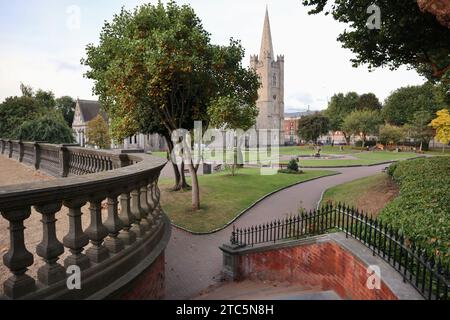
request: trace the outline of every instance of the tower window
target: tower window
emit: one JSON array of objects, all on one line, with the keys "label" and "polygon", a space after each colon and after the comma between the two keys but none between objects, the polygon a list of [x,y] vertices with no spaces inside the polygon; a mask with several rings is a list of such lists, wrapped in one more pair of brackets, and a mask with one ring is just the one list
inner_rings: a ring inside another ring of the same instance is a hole
[{"label": "tower window", "polygon": [[277,76],[275,73],[273,76],[273,87],[276,87],[277,85]]}]

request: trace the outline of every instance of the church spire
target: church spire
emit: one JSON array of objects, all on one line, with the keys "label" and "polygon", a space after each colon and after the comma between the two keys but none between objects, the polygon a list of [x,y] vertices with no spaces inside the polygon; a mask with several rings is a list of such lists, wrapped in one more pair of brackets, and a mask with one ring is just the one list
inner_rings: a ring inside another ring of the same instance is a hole
[{"label": "church spire", "polygon": [[268,7],[266,7],[266,12],[264,24],[262,40],[260,54],[260,59],[264,59],[269,55],[273,61],[274,57],[274,52],[273,48],[271,32],[269,16]]}]

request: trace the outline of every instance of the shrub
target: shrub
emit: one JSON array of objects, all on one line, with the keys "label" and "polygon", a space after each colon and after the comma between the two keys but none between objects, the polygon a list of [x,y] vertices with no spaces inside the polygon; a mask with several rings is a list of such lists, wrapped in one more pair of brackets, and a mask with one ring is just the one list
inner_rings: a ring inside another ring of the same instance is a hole
[{"label": "shrub", "polygon": [[299,170],[299,168],[298,163],[296,159],[291,159],[289,163],[288,164],[287,169],[293,171],[298,172]]},{"label": "shrub", "polygon": [[430,254],[440,253],[448,259],[450,255],[450,177],[450,157],[436,157],[427,159],[421,159],[403,162],[390,166],[388,173],[400,186],[400,196],[386,206],[380,216],[383,221],[401,230],[405,237],[417,243]]}]

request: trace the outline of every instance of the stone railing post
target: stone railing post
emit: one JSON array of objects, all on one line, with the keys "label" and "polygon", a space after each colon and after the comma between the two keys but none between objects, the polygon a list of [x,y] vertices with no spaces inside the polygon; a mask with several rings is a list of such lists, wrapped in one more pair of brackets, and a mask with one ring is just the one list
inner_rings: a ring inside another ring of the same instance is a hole
[{"label": "stone railing post", "polygon": [[36,170],[39,170],[41,161],[41,148],[38,142],[35,142],[34,145],[34,166]]},{"label": "stone railing post", "polygon": [[105,239],[105,245],[111,253],[115,254],[119,252],[124,249],[124,244],[122,240],[118,237],[119,233],[123,227],[123,225],[119,217],[118,212],[118,195],[110,194],[107,199],[107,207],[108,215],[107,219],[104,224],[110,235]]},{"label": "stone railing post", "polygon": [[61,265],[57,263],[60,255],[64,253],[64,248],[57,238],[55,225],[56,221],[55,215],[61,210],[62,204],[60,203],[53,203],[51,204],[35,206],[36,211],[42,214],[43,236],[41,243],[36,247],[36,253],[45,261],[45,265],[38,269],[38,282],[46,286],[49,286],[66,278],[65,270]]},{"label": "stone railing post", "polygon": [[70,249],[71,255],[64,260],[64,264],[66,268],[72,265],[76,265],[82,270],[89,268],[90,264],[89,258],[85,254],[81,253],[84,251],[84,247],[89,244],[89,238],[86,233],[83,232],[82,223],[82,215],[83,213],[81,209],[86,203],[86,201],[81,199],[76,200],[69,200],[64,202],[64,204],[69,210],[68,214],[69,220],[69,231],[67,235],[63,238],[63,244]]},{"label": "stone railing post", "polygon": [[1,144],[0,149],[1,154],[5,154],[4,153],[6,146],[6,141],[2,139],[0,141]]},{"label": "stone railing post", "polygon": [[126,154],[117,154],[112,157],[113,164],[113,168],[119,168],[126,167],[130,165],[130,161],[128,155]]},{"label": "stone railing post", "polygon": [[9,148],[8,152],[9,150],[8,157],[11,158],[12,158],[13,152],[13,142],[12,140],[8,140],[7,142],[8,144]]},{"label": "stone railing post", "polygon": [[19,162],[22,162],[23,161],[24,153],[24,145],[22,141],[20,139],[19,144],[19,159],[18,157]]},{"label": "stone railing post", "polygon": [[28,267],[32,265],[34,261],[33,255],[26,249],[24,238],[24,220],[30,217],[31,213],[30,207],[17,210],[2,212],[2,216],[9,221],[10,245],[8,252],[3,257],[3,261],[13,274],[4,284],[4,292],[6,296],[12,299],[18,299],[36,290],[35,280],[26,274]]},{"label": "stone railing post", "polygon": [[121,206],[120,214],[120,218],[124,227],[123,228],[118,237],[122,240],[125,245],[129,245],[133,244],[136,240],[136,234],[132,229],[135,218],[131,212],[130,201],[130,196],[127,192],[120,195],[120,208]]},{"label": "stone railing post", "polygon": [[90,225],[87,229],[86,232],[92,245],[86,252],[86,254],[89,258],[91,262],[95,263],[99,263],[105,261],[109,256],[109,252],[107,248],[103,244],[105,238],[108,234],[108,230],[104,226],[102,222],[102,202],[103,198],[94,198],[90,200],[90,205],[89,209],[90,213]]},{"label": "stone railing post", "polygon": [[63,177],[67,177],[69,173],[69,164],[70,156],[69,151],[65,145],[61,146],[59,151],[60,165],[60,176]]}]

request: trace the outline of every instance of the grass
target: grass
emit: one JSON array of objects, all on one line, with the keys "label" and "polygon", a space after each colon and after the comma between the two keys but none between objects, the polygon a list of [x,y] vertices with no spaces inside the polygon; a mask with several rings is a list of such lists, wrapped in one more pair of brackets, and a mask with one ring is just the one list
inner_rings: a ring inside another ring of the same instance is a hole
[{"label": "grass", "polygon": [[384,151],[378,151],[376,152],[360,152],[352,154],[353,157],[357,158],[357,160],[317,160],[300,160],[300,165],[308,167],[318,166],[329,167],[338,166],[365,165],[373,165],[390,161],[398,161],[416,157],[418,156],[417,154],[404,152],[399,153]]},{"label": "grass", "polygon": [[278,174],[270,176],[263,176],[258,169],[240,169],[237,176],[232,176],[227,172],[212,175],[200,176],[199,179],[201,194],[201,210],[193,212],[191,208],[191,192],[171,192],[170,188],[173,184],[172,180],[164,179],[160,182],[162,193],[162,206],[173,222],[178,225],[194,232],[209,232],[224,226],[234,219],[240,213],[262,197],[274,191],[287,186],[314,178],[330,175],[335,172],[329,171],[309,171],[303,174],[294,175],[288,174]]},{"label": "grass", "polygon": [[[334,167],[358,165],[374,165],[380,163],[391,161],[398,161],[419,156],[418,154],[409,152],[401,152],[399,153],[386,151],[368,152],[360,152],[357,150],[345,147],[343,151],[340,151],[339,147],[324,146],[326,147],[322,147],[322,154],[347,154],[357,158],[349,160],[345,159],[321,160],[304,160],[300,159],[300,166],[311,167],[317,166],[324,167]],[[294,156],[305,155],[312,155],[315,151],[309,147],[280,147],[280,155],[283,156],[290,155]],[[252,160],[250,163],[256,163],[257,155],[257,151],[253,149],[247,150],[243,153],[245,164]],[[206,161],[214,161],[221,162],[222,156],[218,153],[213,154],[208,151],[204,153]],[[259,160],[266,162],[270,161],[272,157],[270,154],[265,154],[263,151],[259,156]],[[166,158],[166,152],[154,152],[153,155],[163,158]],[[226,156],[228,162],[233,163],[233,153],[229,152]],[[288,164],[287,160],[279,162],[283,164]]]},{"label": "grass", "polygon": [[387,174],[380,174],[360,179],[331,188],[325,192],[321,205],[324,205],[329,202],[338,203],[343,203],[349,206],[363,210],[368,213],[374,215],[378,215],[384,207],[398,195],[398,187]]}]

